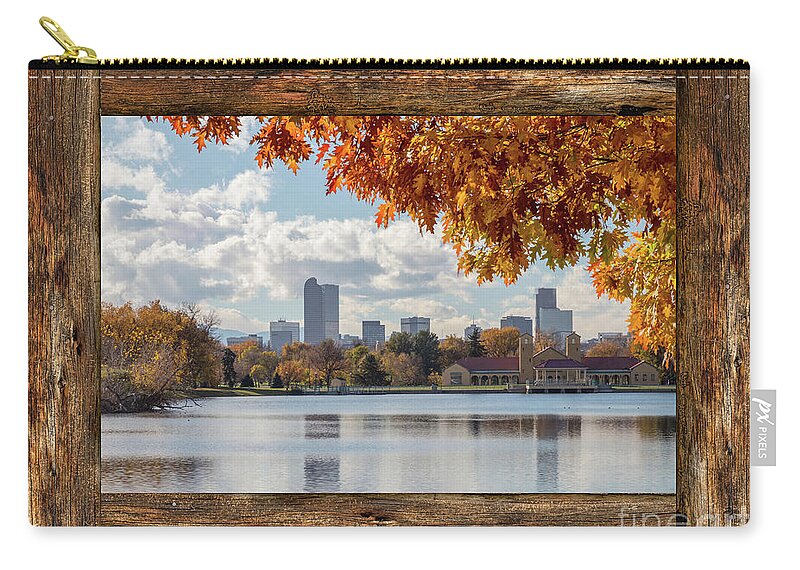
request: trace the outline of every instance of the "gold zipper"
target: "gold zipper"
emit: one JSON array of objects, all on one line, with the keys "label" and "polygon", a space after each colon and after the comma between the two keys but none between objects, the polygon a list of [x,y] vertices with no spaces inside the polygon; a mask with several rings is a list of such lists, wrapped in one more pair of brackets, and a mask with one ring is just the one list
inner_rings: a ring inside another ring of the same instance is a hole
[{"label": "gold zipper", "polygon": [[500,69],[688,69],[694,68],[749,69],[749,64],[741,59],[696,58],[664,59],[595,58],[587,59],[517,59],[495,58],[445,59],[414,59],[354,58],[320,59],[256,58],[220,59],[131,58],[100,59],[100,65],[105,68],[235,68],[279,68],[298,69],[329,68],[344,69]]},{"label": "gold zipper", "polygon": [[44,56],[41,60],[31,62],[31,68],[46,67],[64,64],[80,64],[99,65],[104,68],[245,68],[312,69],[316,68],[357,69],[383,69],[387,68],[424,69],[646,69],[691,69],[695,68],[749,69],[749,63],[742,59],[697,58],[655,59],[601,58],[579,59],[516,59],[494,58],[444,59],[414,59],[354,58],[320,59],[255,58],[185,59],[165,58],[133,58],[99,59],[93,49],[76,45],[55,21],[47,17],[43,17],[38,21],[65,51],[62,55]]},{"label": "gold zipper", "polygon": [[93,49],[76,45],[58,23],[48,17],[44,16],[39,19],[39,23],[56,42],[64,49],[64,53],[60,55],[45,56],[41,60],[59,63],[69,62],[73,63],[90,64],[95,64],[99,63],[96,53]]}]

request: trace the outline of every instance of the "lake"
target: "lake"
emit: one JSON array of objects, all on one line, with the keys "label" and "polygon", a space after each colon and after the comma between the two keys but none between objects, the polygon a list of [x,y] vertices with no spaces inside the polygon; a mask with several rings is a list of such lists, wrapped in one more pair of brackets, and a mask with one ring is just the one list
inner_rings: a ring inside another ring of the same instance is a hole
[{"label": "lake", "polygon": [[580,492],[675,493],[676,450],[675,393],[496,394],[326,395],[203,398],[194,406],[179,410],[141,414],[102,415],[102,463],[101,480],[102,492],[205,492],[209,493],[340,492],[412,493],[417,492]]}]

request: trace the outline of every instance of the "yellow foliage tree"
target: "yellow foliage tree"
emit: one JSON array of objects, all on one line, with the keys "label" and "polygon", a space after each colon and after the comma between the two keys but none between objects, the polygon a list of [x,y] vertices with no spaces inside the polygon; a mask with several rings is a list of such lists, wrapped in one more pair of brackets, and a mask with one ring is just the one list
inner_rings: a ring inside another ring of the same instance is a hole
[{"label": "yellow foliage tree", "polygon": [[488,357],[509,357],[517,355],[520,332],[516,327],[505,327],[503,328],[491,328],[483,330],[480,337]]},{"label": "yellow foliage tree", "polygon": [[169,310],[157,300],[135,309],[130,303],[120,306],[104,303],[101,308],[101,406],[104,411],[132,412],[173,406],[197,380],[196,371],[202,368],[204,376],[215,385],[219,382],[221,347],[217,341],[209,337],[196,317],[181,310]]}]

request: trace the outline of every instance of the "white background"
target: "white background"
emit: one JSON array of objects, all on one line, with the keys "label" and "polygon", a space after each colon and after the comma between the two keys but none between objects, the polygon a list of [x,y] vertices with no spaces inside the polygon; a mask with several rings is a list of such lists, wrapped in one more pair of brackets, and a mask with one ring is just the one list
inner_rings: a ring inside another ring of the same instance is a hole
[{"label": "white background", "polygon": [[[117,10],[110,2],[69,3],[60,1],[6,3],[2,17],[2,166],[2,307],[2,447],[2,558],[13,567],[71,566],[133,568],[170,566],[192,568],[403,568],[604,567],[672,568],[730,563],[737,568],[780,565],[775,547],[793,534],[795,508],[797,404],[797,276],[798,185],[797,164],[797,15],[770,3],[632,2],[420,2],[215,2],[170,3],[139,0]],[[27,522],[27,374],[26,119],[27,61],[60,51],[36,22],[44,14],[57,20],[77,43],[93,47],[101,57],[397,57],[408,58],[475,57],[553,58],[566,57],[731,57],[748,59],[752,66],[752,387],[779,389],[779,467],[752,470],[751,523],[740,529],[242,529],[38,529]]]}]

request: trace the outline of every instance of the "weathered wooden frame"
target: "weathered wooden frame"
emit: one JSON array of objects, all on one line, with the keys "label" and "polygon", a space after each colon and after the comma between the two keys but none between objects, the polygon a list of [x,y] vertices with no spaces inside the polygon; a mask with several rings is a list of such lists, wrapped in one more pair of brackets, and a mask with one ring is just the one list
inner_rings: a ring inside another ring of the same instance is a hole
[{"label": "weathered wooden frame", "polygon": [[[176,67],[51,66],[31,64],[29,88],[29,513],[34,525],[675,525],[741,525],[749,518],[749,71],[747,65],[678,69],[411,69],[407,67],[364,69],[240,69]],[[100,114],[116,115],[201,114],[464,114],[675,115],[677,120],[678,278],[677,493],[673,495],[491,494],[100,494],[99,350],[100,269]]]}]

